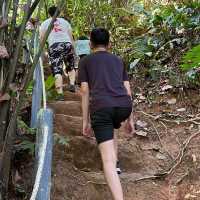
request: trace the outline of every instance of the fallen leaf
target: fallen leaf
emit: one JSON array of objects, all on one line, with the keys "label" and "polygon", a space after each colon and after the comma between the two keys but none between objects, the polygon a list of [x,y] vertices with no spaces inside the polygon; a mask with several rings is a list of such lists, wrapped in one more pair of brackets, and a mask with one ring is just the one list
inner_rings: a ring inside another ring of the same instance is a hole
[{"label": "fallen leaf", "polygon": [[156,158],[160,160],[165,160],[166,158],[166,156],[161,153],[157,153]]},{"label": "fallen leaf", "polygon": [[130,65],[130,69],[131,69],[135,68],[137,64],[138,64],[141,59],[135,59]]},{"label": "fallen leaf", "polygon": [[194,128],[194,124],[191,124],[188,129],[190,131]]},{"label": "fallen leaf", "polygon": [[164,91],[168,90],[173,88],[174,87],[170,85],[166,85],[162,87],[161,90]]},{"label": "fallen leaf", "polygon": [[15,178],[15,183],[16,183],[22,180],[22,177],[20,176],[18,171],[16,169]]},{"label": "fallen leaf", "polygon": [[0,21],[0,29],[3,28],[5,28],[8,24],[7,20],[5,18],[1,18]]},{"label": "fallen leaf", "polygon": [[142,95],[138,97],[140,98],[138,99],[142,100],[146,100],[146,97]]},{"label": "fallen leaf", "polygon": [[180,108],[176,110],[179,112],[185,112],[186,110],[186,108]]},{"label": "fallen leaf", "polygon": [[171,98],[173,99],[169,99],[168,98],[167,103],[170,105],[176,104],[177,101],[176,98]]},{"label": "fallen leaf", "polygon": [[136,135],[144,137],[148,137],[147,136],[148,133],[144,131],[140,130],[141,131],[136,131]]},{"label": "fallen leaf", "polygon": [[153,53],[152,52],[148,52],[144,54],[148,56],[151,57]]},{"label": "fallen leaf", "polygon": [[197,196],[193,195],[188,193],[188,194],[185,195],[184,199],[197,198]]},{"label": "fallen leaf", "polygon": [[11,83],[9,86],[10,90],[14,92],[15,92],[19,90],[18,86],[14,83]]},{"label": "fallen leaf", "polygon": [[197,161],[196,155],[194,154],[192,154],[192,158],[194,163],[198,162]]},{"label": "fallen leaf", "polygon": [[3,94],[5,95],[0,96],[0,102],[6,101],[10,100],[10,95],[7,93]]},{"label": "fallen leaf", "polygon": [[140,127],[138,128],[143,128],[147,127],[148,124],[144,121],[139,120],[136,122],[136,126]]},{"label": "fallen leaf", "polygon": [[9,58],[9,55],[5,46],[1,45],[0,46],[0,58]]}]

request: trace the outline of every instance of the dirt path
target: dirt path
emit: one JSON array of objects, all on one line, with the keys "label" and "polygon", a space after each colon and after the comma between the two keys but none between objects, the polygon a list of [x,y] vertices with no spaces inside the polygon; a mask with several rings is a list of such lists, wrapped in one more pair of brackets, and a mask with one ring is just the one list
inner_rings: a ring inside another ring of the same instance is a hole
[{"label": "dirt path", "polygon": [[[145,122],[145,125],[140,123],[138,128],[142,134],[147,134],[146,137],[137,135],[129,141],[124,135],[122,127],[119,134],[119,157],[123,172],[120,177],[123,185],[125,196],[125,200],[182,200],[187,199],[196,200],[200,199],[200,147],[199,145],[200,139],[199,135],[192,139],[185,150],[180,162],[174,170],[167,176],[155,179],[147,178],[167,171],[178,162],[176,159],[184,145],[185,140],[198,131],[199,126],[192,122],[182,123],[174,123],[177,118],[177,113],[174,105],[164,104],[159,100],[151,106],[146,102],[138,104],[136,108],[136,115],[137,121]],[[55,102],[50,104],[55,113],[55,133],[61,136],[60,143],[62,143],[62,139],[67,138],[67,145],[56,144],[54,148],[53,172],[52,200],[106,200],[111,199],[108,189],[103,176],[100,157],[94,140],[90,140],[81,136],[81,111],[80,98],[79,94],[75,94],[67,93],[64,102]],[[191,113],[189,105],[183,114],[187,116]],[[160,114],[166,117],[169,121],[160,120]],[[164,96],[168,99],[172,98],[170,95]],[[166,114],[166,109],[171,110]],[[199,94],[195,96],[199,99]],[[178,106],[182,106],[180,101]],[[184,104],[188,103],[185,100]]]}]

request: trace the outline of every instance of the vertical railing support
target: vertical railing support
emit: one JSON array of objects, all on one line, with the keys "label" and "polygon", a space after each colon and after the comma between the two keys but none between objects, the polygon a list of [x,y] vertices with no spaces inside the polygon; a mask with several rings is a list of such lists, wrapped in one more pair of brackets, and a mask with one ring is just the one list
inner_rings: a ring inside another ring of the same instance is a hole
[{"label": "vertical railing support", "polygon": [[[31,114],[32,112],[31,121],[31,128],[36,128],[37,126],[37,115],[41,107],[42,95],[42,79],[40,66],[40,62],[39,61],[36,67],[34,73],[33,82],[33,86],[32,103],[32,109]],[[34,54],[36,54],[39,47],[39,43],[38,30],[35,34],[34,45]]]}]

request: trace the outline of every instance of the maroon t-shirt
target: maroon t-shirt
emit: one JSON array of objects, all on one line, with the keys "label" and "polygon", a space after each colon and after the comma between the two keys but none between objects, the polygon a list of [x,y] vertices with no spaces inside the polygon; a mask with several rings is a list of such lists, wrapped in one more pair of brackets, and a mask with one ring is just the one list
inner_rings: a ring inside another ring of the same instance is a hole
[{"label": "maroon t-shirt", "polygon": [[109,107],[132,107],[131,97],[128,94],[123,82],[128,80],[128,76],[122,61],[120,58],[106,51],[98,51],[82,59],[79,64],[79,82],[87,82],[89,86],[90,92],[90,112],[92,113],[102,108]]}]

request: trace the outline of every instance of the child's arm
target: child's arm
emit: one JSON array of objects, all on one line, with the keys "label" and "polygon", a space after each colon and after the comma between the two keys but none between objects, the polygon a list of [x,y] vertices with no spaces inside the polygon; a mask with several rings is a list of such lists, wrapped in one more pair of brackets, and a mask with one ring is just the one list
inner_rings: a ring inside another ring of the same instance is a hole
[{"label": "child's arm", "polygon": [[91,132],[89,120],[89,87],[87,82],[83,82],[81,83],[81,87],[82,103],[82,108],[83,124],[83,135],[87,136],[91,136]]},{"label": "child's arm", "polygon": [[[134,116],[133,114],[133,110],[132,112],[126,123],[125,127],[127,132],[130,134],[134,134],[135,132],[135,124],[134,126],[135,122]],[[129,81],[124,81],[124,85],[127,91],[127,93],[131,98],[132,100],[132,94],[131,90],[130,83]]]},{"label": "child's arm", "polygon": [[127,93],[131,98],[132,100],[132,94],[130,85],[129,81],[124,81],[124,85],[127,91]]}]

